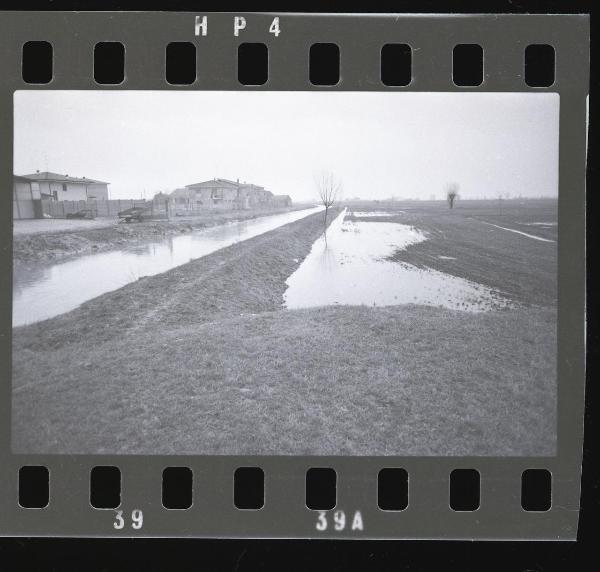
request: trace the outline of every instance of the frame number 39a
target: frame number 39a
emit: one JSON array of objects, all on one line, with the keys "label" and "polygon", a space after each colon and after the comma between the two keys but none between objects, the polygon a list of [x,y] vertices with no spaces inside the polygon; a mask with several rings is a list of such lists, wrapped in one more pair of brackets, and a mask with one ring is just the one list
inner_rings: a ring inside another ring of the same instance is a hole
[{"label": "frame number 39a", "polygon": [[[131,527],[137,530],[141,529],[143,525],[143,514],[142,510],[138,509],[134,509],[131,514]],[[115,514],[115,520],[113,524],[115,529],[120,530],[125,527],[125,521],[122,510],[118,510]]]},{"label": "frame number 39a", "polygon": [[[347,527],[354,531],[362,531],[364,528],[362,516],[360,511],[355,511],[351,521],[349,517],[347,518],[346,513],[342,510],[338,510],[332,513],[332,526],[335,531],[344,531]],[[317,531],[327,531],[329,524],[328,517],[328,513],[324,511],[319,511],[316,526]]]}]

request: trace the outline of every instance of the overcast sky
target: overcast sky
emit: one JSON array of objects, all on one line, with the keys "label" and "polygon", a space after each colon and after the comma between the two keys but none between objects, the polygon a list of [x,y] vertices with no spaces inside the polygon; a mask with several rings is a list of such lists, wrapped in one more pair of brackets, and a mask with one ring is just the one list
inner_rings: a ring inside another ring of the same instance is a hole
[{"label": "overcast sky", "polygon": [[45,170],[108,181],[111,198],[137,198],[217,177],[256,183],[278,194],[290,194],[295,201],[316,199],[314,176],[323,170],[332,171],[343,181],[343,196],[364,198],[443,198],[446,182],[460,183],[460,195],[465,198],[504,194],[530,196],[558,196],[558,140],[559,98],[557,94],[436,93],[280,92],[58,91],[37,90],[15,92],[14,173],[21,174]]}]

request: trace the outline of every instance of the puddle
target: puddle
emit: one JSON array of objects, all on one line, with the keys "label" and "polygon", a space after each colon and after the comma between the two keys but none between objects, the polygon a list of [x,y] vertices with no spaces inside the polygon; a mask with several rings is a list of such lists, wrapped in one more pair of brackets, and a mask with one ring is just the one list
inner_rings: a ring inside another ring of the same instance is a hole
[{"label": "puddle", "polygon": [[531,222],[529,223],[523,223],[524,225],[529,226],[557,226],[558,223],[556,222]]},{"label": "puddle", "polygon": [[438,259],[449,260],[456,260],[456,258],[454,257],[439,255],[437,257]]},{"label": "puddle", "polygon": [[115,290],[144,276],[156,275],[231,245],[251,238],[320,211],[324,207],[315,207],[309,209],[262,217],[255,219],[227,224],[165,239],[161,241],[132,246],[120,250],[82,256],[75,259],[48,266],[15,270],[13,277],[13,327],[35,322],[55,316],[71,310],[88,300],[107,292]]},{"label": "puddle", "polygon": [[506,307],[511,304],[496,292],[482,285],[430,269],[421,269],[408,264],[393,262],[385,259],[397,250],[427,239],[426,235],[412,226],[385,222],[356,222],[345,220],[346,210],[332,222],[327,232],[327,242],[322,235],[313,245],[311,251],[299,267],[287,280],[288,288],[284,295],[285,306],[289,309],[333,305],[350,305],[387,306],[413,303],[476,312],[482,312]]}]

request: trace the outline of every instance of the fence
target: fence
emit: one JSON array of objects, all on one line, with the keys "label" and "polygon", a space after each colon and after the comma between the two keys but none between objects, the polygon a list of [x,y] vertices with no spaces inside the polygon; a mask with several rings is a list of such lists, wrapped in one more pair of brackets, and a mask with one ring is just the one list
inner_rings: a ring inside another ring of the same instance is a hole
[{"label": "fence", "polygon": [[149,218],[168,218],[168,207],[165,201],[126,200],[112,199],[99,201],[94,200],[66,201],[43,201],[42,205],[43,213],[54,218],[64,218],[68,214],[74,213],[86,209],[90,209],[95,217],[106,217],[117,216],[118,213],[124,210],[136,207],[149,207]]},{"label": "fence", "polygon": [[[55,218],[65,218],[67,214],[71,214],[89,208],[95,217],[116,217],[119,212],[136,207],[148,207],[148,213],[143,218],[156,219],[167,219],[174,216],[192,216],[204,215],[208,212],[225,212],[236,208],[240,208],[237,202],[221,203],[206,205],[202,205],[193,201],[178,202],[165,199],[147,200],[125,200],[113,199],[105,200],[57,201],[42,200],[42,214]],[[280,208],[291,205],[287,202],[276,199],[259,203],[251,204],[249,208],[261,209]]]}]

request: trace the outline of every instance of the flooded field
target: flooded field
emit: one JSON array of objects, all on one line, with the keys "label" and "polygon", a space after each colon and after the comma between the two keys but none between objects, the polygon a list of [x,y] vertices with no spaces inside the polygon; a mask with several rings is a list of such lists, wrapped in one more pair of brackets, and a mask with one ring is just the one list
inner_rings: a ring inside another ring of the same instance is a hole
[{"label": "flooded field", "polygon": [[143,245],[133,246],[114,251],[83,256],[69,261],[46,266],[16,269],[13,278],[13,327],[35,322],[55,316],[71,310],[88,300],[107,292],[115,290],[142,277],[159,274],[233,244],[259,235],[319,211],[319,207],[228,224]]},{"label": "flooded field", "polygon": [[[347,208],[333,221],[326,234],[315,242],[309,255],[287,281],[288,287],[284,297],[286,307],[290,309],[334,305],[352,305],[385,306],[405,304],[420,304],[476,312],[480,312],[507,307],[510,303],[501,293],[482,285],[429,268],[419,268],[410,264],[392,261],[388,258],[399,250],[403,250],[412,245],[428,240],[427,234],[410,225],[394,222],[376,222],[372,218],[397,216],[398,211],[390,213],[355,211],[350,220]],[[454,257],[439,255],[440,259],[455,260]]]}]

